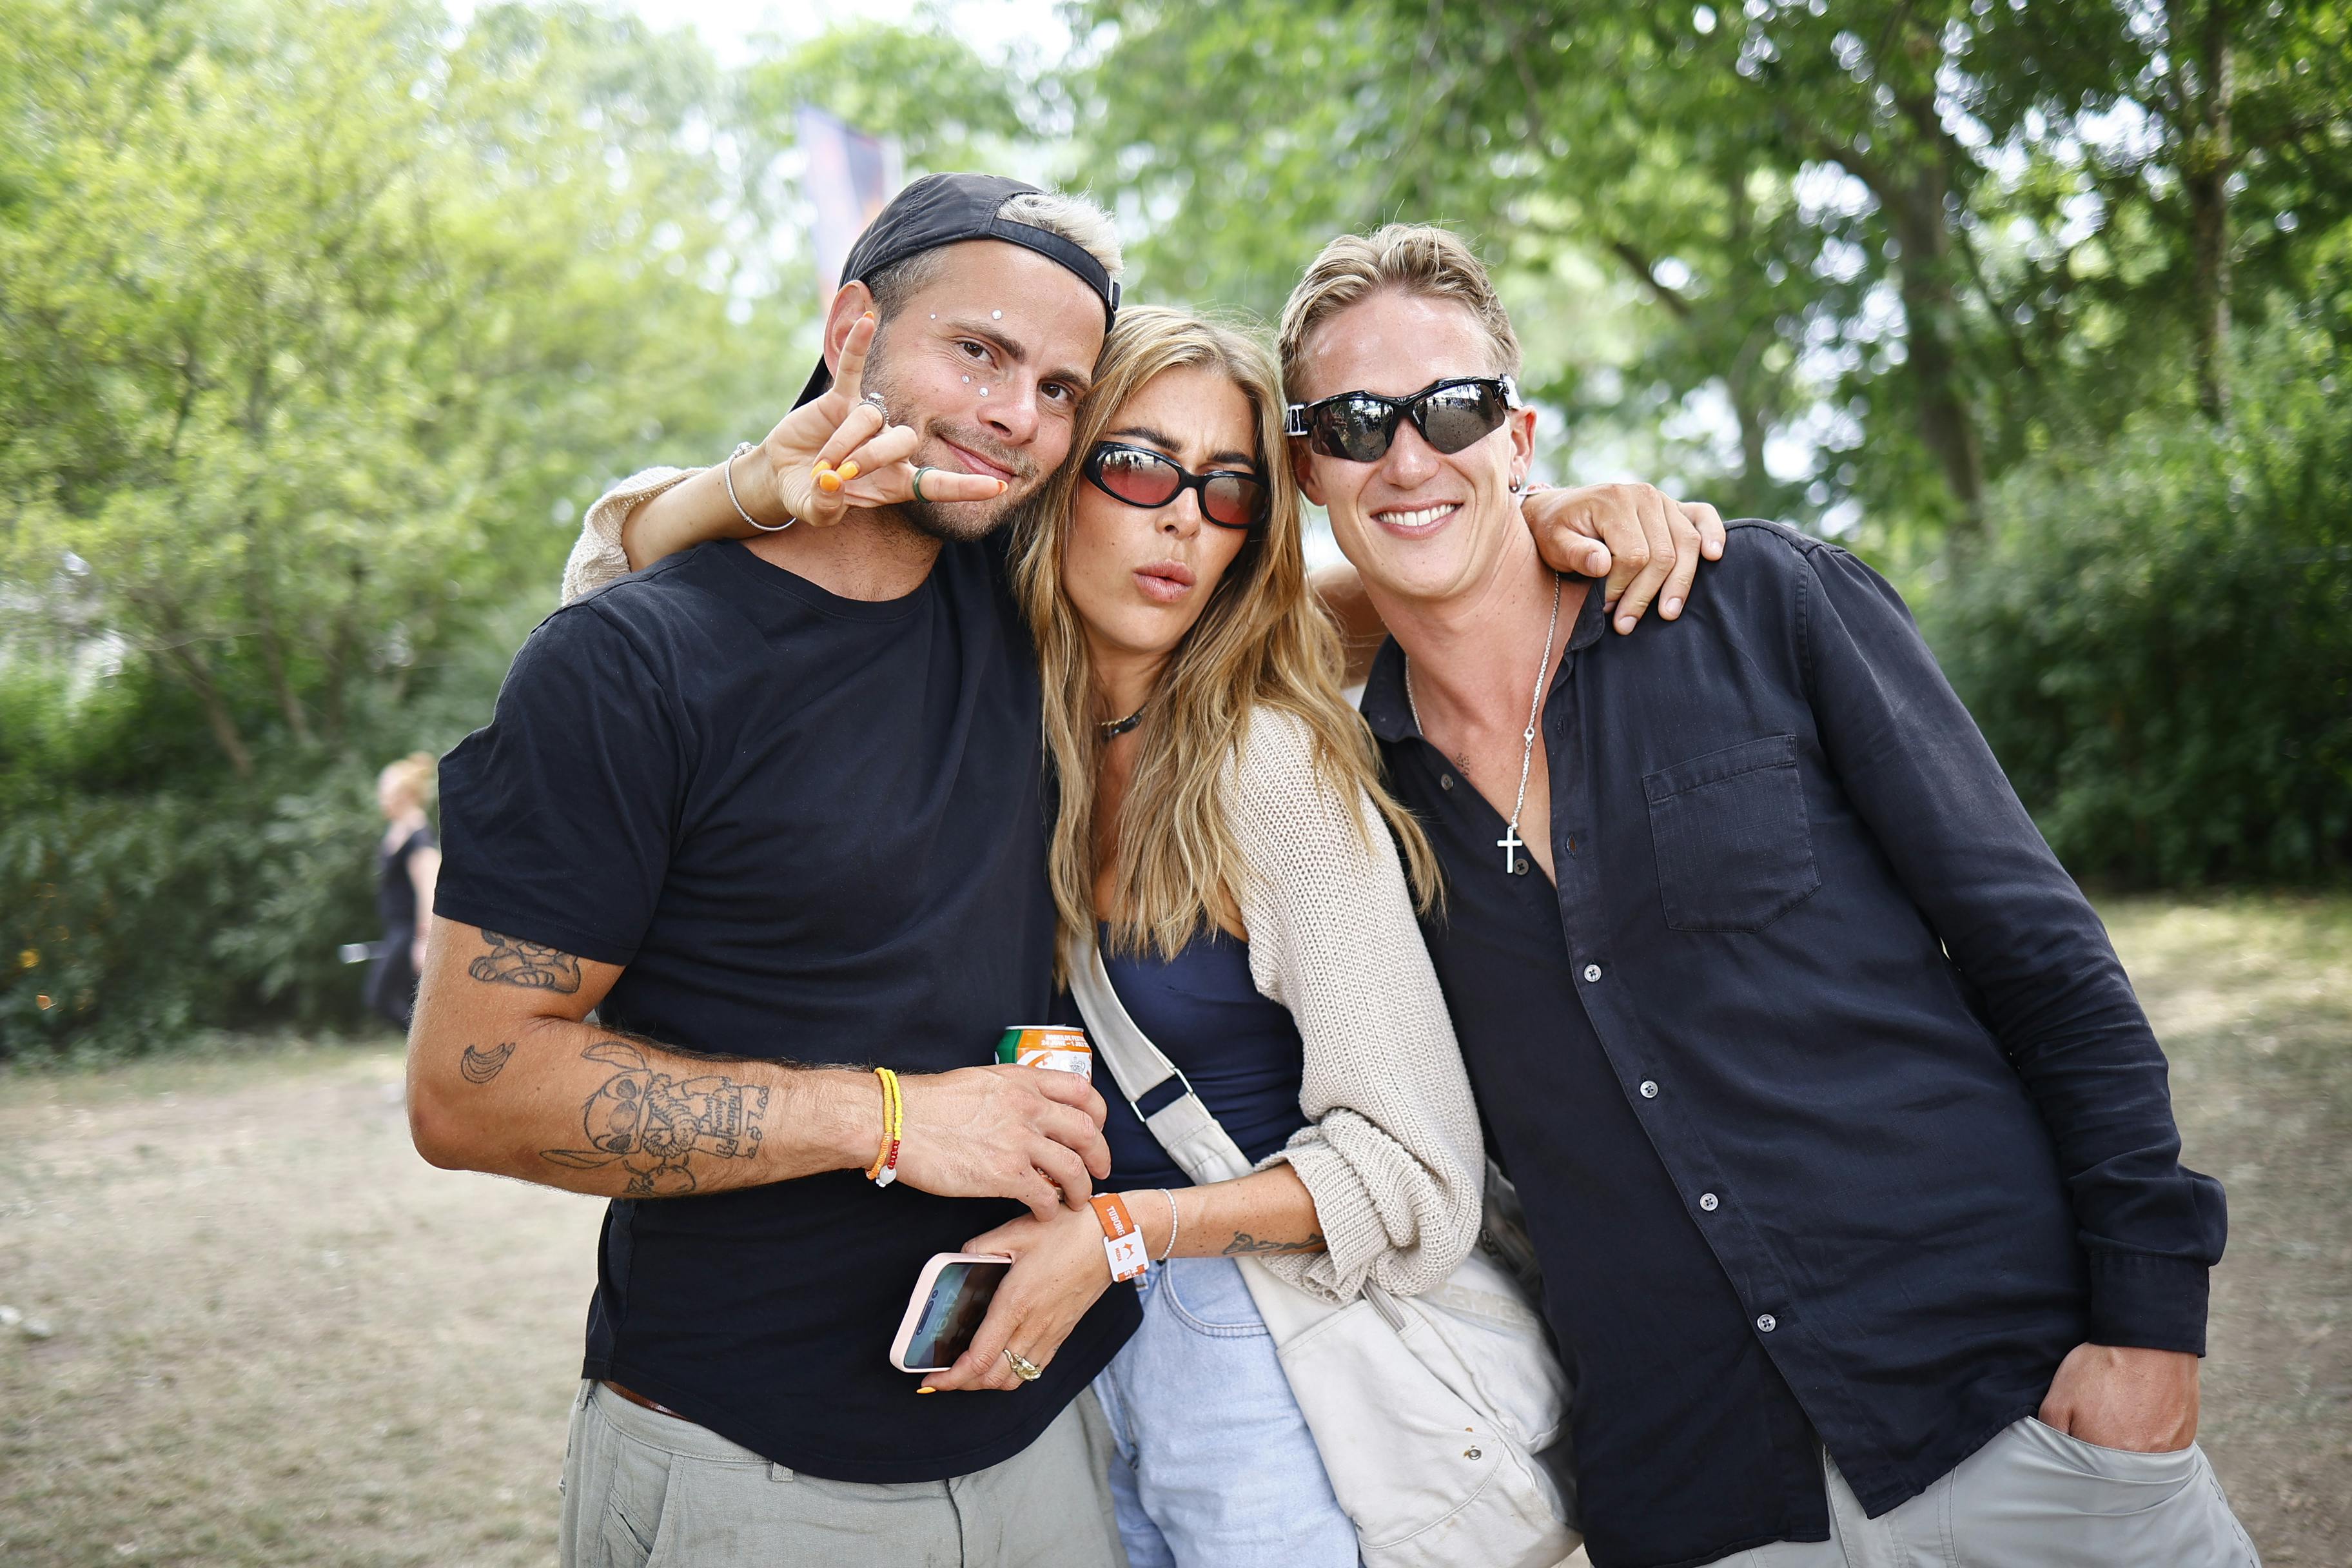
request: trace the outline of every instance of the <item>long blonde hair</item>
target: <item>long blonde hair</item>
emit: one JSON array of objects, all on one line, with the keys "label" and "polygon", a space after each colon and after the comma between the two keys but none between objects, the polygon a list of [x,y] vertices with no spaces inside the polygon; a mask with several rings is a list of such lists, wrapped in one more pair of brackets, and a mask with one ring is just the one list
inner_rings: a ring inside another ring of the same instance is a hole
[{"label": "long blonde hair", "polygon": [[1048,873],[1064,928],[1091,933],[1096,917],[1096,784],[1102,749],[1087,647],[1079,616],[1062,587],[1061,564],[1084,458],[1129,401],[1157,375],[1175,368],[1207,368],[1227,375],[1250,402],[1256,427],[1255,463],[1272,493],[1268,521],[1242,546],[1191,631],[1170,655],[1142,721],[1138,758],[1114,854],[1120,906],[1110,921],[1113,950],[1174,955],[1223,909],[1238,907],[1244,869],[1220,787],[1229,759],[1244,740],[1252,710],[1264,706],[1296,716],[1310,730],[1318,774],[1344,801],[1366,792],[1394,836],[1418,903],[1426,910],[1437,895],[1437,865],[1420,824],[1384,790],[1370,735],[1341,695],[1339,631],[1306,583],[1300,494],[1285,453],[1280,376],[1271,352],[1246,331],[1161,308],[1124,310],[1097,363],[1097,379],[1077,413],[1070,457],[1016,533],[1012,548],[1013,581],[1039,651],[1045,744],[1059,786]]}]

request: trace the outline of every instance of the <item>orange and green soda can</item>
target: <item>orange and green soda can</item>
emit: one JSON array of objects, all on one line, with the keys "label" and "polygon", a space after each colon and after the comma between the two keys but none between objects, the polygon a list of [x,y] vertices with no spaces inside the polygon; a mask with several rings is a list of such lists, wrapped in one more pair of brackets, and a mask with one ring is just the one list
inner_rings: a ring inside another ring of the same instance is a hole
[{"label": "orange and green soda can", "polygon": [[995,1058],[1001,1063],[1036,1067],[1044,1069],[1068,1072],[1090,1080],[1094,1056],[1082,1029],[1058,1026],[1015,1026],[1005,1028],[998,1043]]}]

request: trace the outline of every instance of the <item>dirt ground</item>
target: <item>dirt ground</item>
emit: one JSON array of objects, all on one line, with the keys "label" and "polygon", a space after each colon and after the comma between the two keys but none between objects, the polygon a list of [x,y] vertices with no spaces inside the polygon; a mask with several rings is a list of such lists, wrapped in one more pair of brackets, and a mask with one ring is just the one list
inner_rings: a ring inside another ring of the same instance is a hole
[{"label": "dirt ground", "polygon": [[[548,1190],[427,1168],[407,1143],[395,1047],[270,1047],[237,1059],[147,1063],[108,1072],[0,1076],[0,1300],[24,1321],[0,1313],[0,1563],[29,1568],[72,1564],[543,1564],[551,1559],[559,1469],[601,1205]],[[2265,899],[2200,904],[2119,900],[2105,911],[2170,1052],[2189,1162],[2229,1184],[2231,1253],[2216,1277],[2202,1440],[2270,1564],[2352,1566],[2352,901]]]}]

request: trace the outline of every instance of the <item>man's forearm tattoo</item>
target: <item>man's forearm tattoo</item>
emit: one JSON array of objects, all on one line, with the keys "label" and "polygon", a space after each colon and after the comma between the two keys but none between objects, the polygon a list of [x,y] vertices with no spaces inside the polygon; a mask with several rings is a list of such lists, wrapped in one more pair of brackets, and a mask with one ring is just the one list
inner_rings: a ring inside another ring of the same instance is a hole
[{"label": "man's forearm tattoo", "polygon": [[698,1190],[693,1159],[751,1159],[758,1154],[771,1091],[717,1075],[681,1079],[654,1068],[636,1047],[619,1040],[603,1040],[584,1049],[583,1057],[619,1068],[586,1100],[582,1111],[587,1149],[541,1151],[542,1159],[579,1170],[600,1169],[618,1162],[629,1174],[625,1195],[641,1197],[682,1195]]},{"label": "man's forearm tattoo", "polygon": [[1325,1250],[1326,1239],[1320,1231],[1312,1231],[1304,1240],[1291,1241],[1255,1237],[1247,1233],[1236,1232],[1233,1240],[1223,1250],[1224,1256],[1310,1252]]},{"label": "man's forearm tattoo", "polygon": [[470,1046],[465,1049],[459,1065],[462,1075],[469,1081],[478,1085],[486,1085],[498,1076],[516,1049],[516,1043],[507,1041],[488,1051]]},{"label": "man's forearm tattoo", "polygon": [[475,980],[565,994],[576,992],[582,981],[577,958],[548,945],[513,938],[484,929],[480,933],[492,951],[471,961],[467,971]]}]

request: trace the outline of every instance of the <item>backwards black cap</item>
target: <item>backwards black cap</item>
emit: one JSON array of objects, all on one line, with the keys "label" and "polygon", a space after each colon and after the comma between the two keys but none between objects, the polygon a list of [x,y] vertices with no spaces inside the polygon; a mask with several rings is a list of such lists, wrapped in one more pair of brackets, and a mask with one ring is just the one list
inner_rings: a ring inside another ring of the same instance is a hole
[{"label": "backwards black cap", "polygon": [[[1103,302],[1107,332],[1115,321],[1121,290],[1101,262],[1083,247],[1048,229],[997,216],[997,209],[1014,195],[1038,194],[1038,187],[1011,178],[966,173],[923,175],[900,191],[862,234],[845,260],[839,284],[867,279],[890,266],[938,247],[968,240],[994,239],[1023,246],[1060,264],[1084,280]],[[795,404],[796,408],[823,395],[832,384],[832,373],[822,357]]]}]

